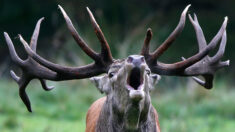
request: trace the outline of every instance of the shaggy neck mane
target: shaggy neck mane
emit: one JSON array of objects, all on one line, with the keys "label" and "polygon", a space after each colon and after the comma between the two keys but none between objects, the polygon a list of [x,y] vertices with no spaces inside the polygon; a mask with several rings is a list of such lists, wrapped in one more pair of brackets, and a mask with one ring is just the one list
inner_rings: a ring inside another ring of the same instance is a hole
[{"label": "shaggy neck mane", "polygon": [[[106,102],[105,102],[103,107],[101,113],[97,126],[97,131],[102,130],[111,130],[120,132],[123,131],[143,131],[142,129],[149,127],[150,124],[152,128],[156,128],[154,115],[154,111],[150,100],[146,101],[146,98],[144,101],[140,102],[134,102],[128,103],[128,104],[124,111],[119,109],[117,105],[113,103],[112,104],[113,100],[114,99],[107,97]],[[142,107],[140,107],[140,103],[143,103]]]}]

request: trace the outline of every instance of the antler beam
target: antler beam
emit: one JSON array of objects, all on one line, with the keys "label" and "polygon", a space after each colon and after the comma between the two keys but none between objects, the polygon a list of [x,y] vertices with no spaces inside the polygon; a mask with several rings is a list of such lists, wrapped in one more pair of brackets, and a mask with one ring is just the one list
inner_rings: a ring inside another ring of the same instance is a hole
[{"label": "antler beam", "polygon": [[12,59],[22,70],[22,76],[18,77],[12,70],[11,72],[12,78],[19,84],[20,90],[20,96],[22,100],[27,107],[28,111],[32,112],[31,108],[30,101],[25,91],[28,84],[32,79],[39,79],[41,83],[43,88],[47,91],[52,89],[54,87],[47,87],[44,79],[48,80],[59,81],[65,80],[80,79],[87,78],[101,74],[107,72],[109,67],[113,62],[114,60],[111,53],[109,46],[99,26],[95,20],[93,15],[88,7],[87,9],[93,26],[96,34],[98,38],[101,43],[101,53],[97,53],[93,50],[87,46],[87,45],[77,32],[68,16],[61,6],[59,4],[59,9],[60,9],[64,17],[69,30],[75,40],[84,52],[95,61],[95,62],[85,66],[75,67],[70,67],[58,65],[51,62],[39,56],[36,52],[37,43],[40,27],[41,21],[44,19],[42,18],[38,21],[33,34],[30,43],[30,47],[20,34],[19,36],[20,40],[24,46],[29,56],[27,60],[21,60],[18,56],[14,48],[14,46],[9,36],[6,32],[4,34],[10,53]]},{"label": "antler beam", "polygon": [[[213,76],[216,70],[229,65],[229,61],[223,62],[219,62],[223,55],[226,42],[226,35],[227,17],[225,17],[225,19],[220,29],[216,35],[207,46],[206,41],[202,30],[198,22],[196,15],[194,13],[194,20],[192,19],[190,15],[189,16],[190,21],[192,24],[195,30],[199,47],[199,52],[191,57],[187,59],[183,59],[183,61],[178,62],[171,64],[166,64],[158,61],[158,59],[169,47],[174,41],[178,35],[182,32],[183,29],[185,24],[186,16],[187,11],[190,6],[189,4],[184,10],[181,16],[179,23],[176,28],[171,34],[153,53],[149,53],[149,45],[152,34],[151,29],[148,29],[147,33],[141,53],[143,55],[144,55],[147,62],[152,72],[162,75],[179,76],[194,76],[201,75],[205,78],[205,82],[195,77],[194,78],[195,81],[206,88],[212,88],[212,84]],[[216,47],[220,39],[221,41],[220,48],[217,54],[213,57],[212,58],[208,57],[208,53]]]}]

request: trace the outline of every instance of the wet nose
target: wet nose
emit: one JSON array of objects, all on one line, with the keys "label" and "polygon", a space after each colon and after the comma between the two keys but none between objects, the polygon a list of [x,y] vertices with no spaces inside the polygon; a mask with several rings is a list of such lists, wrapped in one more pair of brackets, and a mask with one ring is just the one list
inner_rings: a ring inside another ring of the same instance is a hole
[{"label": "wet nose", "polygon": [[133,65],[138,67],[139,66],[143,63],[145,62],[145,60],[143,56],[136,55],[132,55],[128,57],[127,60],[128,63],[132,63]]}]

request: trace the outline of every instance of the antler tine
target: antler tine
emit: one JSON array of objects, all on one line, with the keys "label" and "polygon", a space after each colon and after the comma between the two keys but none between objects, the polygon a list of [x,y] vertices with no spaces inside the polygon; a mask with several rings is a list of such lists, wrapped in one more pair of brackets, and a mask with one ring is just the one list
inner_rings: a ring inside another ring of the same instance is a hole
[{"label": "antler tine", "polygon": [[99,60],[98,54],[95,51],[88,47],[86,43],[84,41],[80,36],[74,27],[70,19],[64,10],[59,4],[58,6],[63,15],[66,22],[67,26],[73,37],[77,43],[86,54],[94,60],[96,61],[100,61]]},{"label": "antler tine", "polygon": [[223,38],[221,41],[221,42],[218,52],[211,58],[211,62],[214,63],[219,62],[217,61],[221,61],[219,60],[223,57],[225,50],[227,39],[226,30],[223,35],[224,40]]},{"label": "antler tine", "polygon": [[18,83],[20,79],[21,78],[17,76],[13,70],[11,70],[10,73],[11,77]]},{"label": "antler tine", "polygon": [[[42,19],[39,19],[36,25],[35,29],[31,38],[30,44],[30,48],[35,52],[36,52],[37,46],[37,42],[40,30],[40,27],[41,23],[44,19],[44,17],[40,18]],[[46,84],[46,80],[40,79],[39,79],[42,86],[44,90],[48,91],[53,89],[55,87],[53,86],[47,86]]]},{"label": "antler tine", "polygon": [[219,64],[218,68],[222,68],[230,65],[230,60],[226,60],[228,61],[220,61]]},{"label": "antler tine", "polygon": [[[40,27],[41,23],[44,19],[44,17],[43,17],[39,19],[35,27],[32,37],[31,36],[30,47],[31,49],[36,52],[37,46],[37,42],[40,30]],[[40,79],[39,79],[42,86],[45,91],[48,91],[53,89],[55,87],[53,86],[47,86],[46,84],[46,80]],[[30,55],[29,58],[31,58]]]},{"label": "antler tine", "polygon": [[26,92],[26,88],[30,81],[31,80],[24,80],[24,78],[21,78],[22,82],[22,83],[19,84],[19,95],[23,102],[26,106],[29,112],[32,112],[31,105],[29,98]]},{"label": "antler tine", "polygon": [[207,46],[203,31],[202,30],[198,21],[196,14],[194,12],[194,21],[189,13],[189,16],[188,14],[191,23],[192,23],[193,26],[195,31],[196,31],[196,35],[198,43],[199,49],[199,51],[201,51]]},{"label": "antler tine", "polygon": [[211,89],[213,86],[213,82],[214,76],[212,75],[203,75],[203,76],[205,80],[206,81],[203,81],[197,77],[192,77],[194,81],[198,83],[200,85],[206,88],[207,89]]},{"label": "antler tine", "polygon": [[[206,48],[205,47],[202,51],[187,59],[173,64],[163,64],[159,63],[159,67],[164,66],[160,69],[164,69],[168,68],[166,69],[170,71],[173,70],[183,70],[199,61],[207,55],[211,50],[215,48],[218,42],[221,38],[226,28],[227,24],[227,20],[228,20],[226,16],[225,19],[220,29],[216,35],[211,41]],[[197,32],[200,30],[195,30],[197,35],[199,33],[201,32]]]},{"label": "antler tine", "polygon": [[141,51],[141,55],[145,56],[149,56],[149,47],[151,39],[152,39],[152,34],[153,36],[151,28],[148,28],[147,31],[146,36],[144,42],[144,44]]},{"label": "antler tine", "polygon": [[[14,71],[10,70],[12,71],[10,72],[13,79],[18,83],[19,87],[19,95],[21,99],[27,108],[28,111],[31,112],[32,112],[32,110],[30,100],[26,92],[26,90],[27,86],[32,79],[33,78],[29,78],[24,72],[24,70],[21,78],[16,75]],[[39,79],[41,83],[43,88],[45,91],[49,91],[53,89],[54,88],[53,86],[49,87],[46,85],[46,81],[42,79]]]},{"label": "antler tine", "polygon": [[186,14],[188,10],[191,5],[189,4],[184,10],[181,15],[180,21],[179,22],[176,28],[175,29],[165,41],[154,51],[152,55],[152,59],[155,60],[163,54],[171,45],[175,40],[181,33],[184,27],[186,18]]},{"label": "antler tine", "polygon": [[[208,45],[209,47],[211,44],[212,49],[216,47],[216,43],[218,43],[218,42],[226,31],[227,21],[228,21],[228,17],[226,16],[224,19],[224,21],[221,28],[220,29],[216,35],[211,41]],[[225,36],[226,38],[226,33]]]},{"label": "antler tine", "polygon": [[[188,75],[202,75],[205,81],[204,81],[199,78],[194,76],[193,79],[196,82],[200,85],[208,89],[211,89],[213,86],[213,80],[215,72],[219,69],[229,65],[229,60],[224,62],[222,62],[219,60],[223,57],[221,55],[220,57],[217,61],[213,62],[213,60],[207,55],[208,56],[204,58],[198,62],[194,65],[186,69],[184,73]],[[220,44],[220,49],[219,50],[217,54],[221,54],[221,50],[225,50],[221,48],[224,48],[227,38],[226,33],[226,29],[223,34],[222,39]],[[183,61],[184,60],[186,59],[182,57]]]},{"label": "antler tine", "polygon": [[102,31],[96,21],[92,13],[88,7],[85,8],[87,9],[92,25],[99,40],[101,44],[101,55],[103,55],[104,59],[108,60],[112,62],[113,59],[112,56],[109,45]]},{"label": "antler tine", "polygon": [[49,91],[55,88],[53,87],[55,86],[47,86],[46,82],[47,81],[43,79],[39,79],[42,86],[45,91]]},{"label": "antler tine", "polygon": [[[200,85],[206,88],[207,89],[211,89],[213,86],[213,82],[214,76],[211,74],[204,74],[206,75],[202,75],[205,80],[206,81],[204,81],[199,78],[195,76],[192,77],[192,79]],[[182,58],[181,56],[182,60],[186,60],[183,56]]]},{"label": "antler tine", "polygon": [[9,33],[4,32],[5,39],[7,43],[9,50],[9,51],[12,61],[18,65],[24,65],[24,61],[18,56],[16,52],[13,44],[11,39],[8,34]]},{"label": "antler tine", "polygon": [[30,45],[31,49],[36,52],[37,44],[37,42],[39,34],[41,22],[44,20],[44,16],[43,18],[39,19],[36,25],[35,29],[31,38]]},{"label": "antler tine", "polygon": [[[26,106],[29,112],[32,112],[30,104],[30,102],[27,95],[25,91],[25,89],[29,81],[27,81],[23,78],[21,76],[21,78],[17,76],[13,70],[12,69],[10,73],[12,78],[16,81],[19,86],[19,95]],[[5,31],[4,34],[9,50],[11,57],[11,58],[16,64],[20,66],[20,67],[25,65],[25,61],[21,60],[17,54],[16,52],[13,44],[12,41],[9,36]]]},{"label": "antler tine", "polygon": [[[188,67],[197,62],[207,55],[209,52],[210,51],[215,48],[218,42],[221,38],[221,37],[225,31],[227,24],[227,20],[228,20],[226,16],[225,19],[220,29],[216,35],[211,41],[206,48],[202,49],[199,53],[183,61],[177,63],[177,67],[180,68],[184,69]],[[202,42],[202,39],[199,37],[202,35],[200,29],[201,29],[199,24],[196,29],[195,28],[196,33],[199,38],[198,37],[198,42]]]},{"label": "antler tine", "polygon": [[[227,37],[226,32],[225,30],[220,44],[220,45],[219,49],[215,56],[214,56],[210,59],[208,63],[211,65],[216,65],[215,67],[211,67],[211,69],[212,71],[216,71],[218,69],[222,68],[226,66],[229,66],[229,60],[224,62],[221,62],[220,60],[223,56],[224,53],[227,40]],[[204,77],[205,81],[203,81],[200,79],[196,77],[193,77],[194,81],[195,81],[202,86],[208,89],[210,89],[214,86],[213,85],[214,72],[211,72],[210,74],[201,75]]]},{"label": "antler tine", "polygon": [[[40,29],[40,24],[43,19],[42,17],[37,23],[32,37],[31,42],[31,46],[35,47],[37,46],[37,41],[36,41],[38,38],[39,33]],[[32,56],[33,52],[36,52],[36,47],[34,51],[32,48],[31,50],[31,48],[28,44],[19,33],[18,37],[19,36],[21,42],[24,46],[27,53]],[[53,69],[55,71],[61,71],[59,70],[64,69],[67,67],[62,67],[58,65],[54,65],[54,67],[52,68],[48,66],[45,66],[52,70]],[[50,62],[45,60],[45,61],[49,63],[48,65],[53,63]],[[38,58],[42,58],[40,56],[35,53],[36,54]],[[45,85],[45,83],[42,83],[42,86],[46,86]],[[44,88],[46,87],[42,87]]]},{"label": "antler tine", "polygon": [[58,72],[59,72],[63,73],[65,69],[67,71],[69,70],[68,67],[61,66],[57,64],[55,64],[44,59],[37,54],[32,50],[28,44],[20,34],[19,35],[20,40],[29,56],[30,56],[36,61],[40,61],[40,60],[43,62],[39,62],[39,63],[48,68],[51,70]]}]

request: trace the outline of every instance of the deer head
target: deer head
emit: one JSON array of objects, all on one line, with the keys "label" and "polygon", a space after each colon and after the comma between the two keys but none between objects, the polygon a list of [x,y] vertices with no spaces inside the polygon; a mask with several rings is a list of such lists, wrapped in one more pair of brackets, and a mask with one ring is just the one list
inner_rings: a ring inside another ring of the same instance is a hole
[{"label": "deer head", "polygon": [[124,111],[124,108],[128,105],[125,103],[135,101],[137,102],[145,98],[145,97],[149,99],[150,98],[149,93],[149,91],[153,89],[154,85],[160,78],[160,76],[156,74],[152,74],[148,66],[145,61],[144,56],[140,55],[131,55],[126,59],[117,61],[112,64],[109,69],[108,74],[98,77],[94,77],[90,79],[95,83],[96,87],[100,90],[101,93],[104,93],[111,98],[115,100],[117,100],[113,102],[118,103],[114,105],[120,106]]},{"label": "deer head", "polygon": [[[189,18],[195,30],[199,47],[199,52],[194,55],[193,56],[178,62],[172,64],[168,64],[158,61],[158,59],[171,45],[184,28],[187,12],[190,5],[184,9],[181,15],[180,20],[176,28],[162,44],[156,50],[151,53],[149,51],[149,46],[152,35],[152,30],[148,28],[143,47],[139,55],[131,55],[125,59],[119,60],[113,59],[108,43],[105,38],[91,11],[87,8],[88,13],[93,27],[98,38],[101,44],[101,52],[98,53],[91,49],[80,36],[74,27],[70,19],[61,6],[59,8],[63,15],[69,30],[80,48],[95,62],[85,66],[73,67],[62,66],[51,62],[38,55],[36,52],[37,41],[41,23],[44,18],[42,18],[38,21],[31,39],[30,45],[25,41],[21,35],[19,35],[20,40],[24,46],[25,49],[28,54],[28,58],[25,60],[20,59],[15,51],[14,46],[8,34],[4,31],[4,35],[10,52],[11,58],[22,70],[22,75],[19,77],[11,70],[11,76],[19,85],[19,95],[30,112],[32,111],[28,97],[25,90],[29,82],[33,79],[39,79],[44,90],[50,90],[54,87],[47,87],[45,80],[59,81],[77,79],[81,79],[93,77],[92,80],[96,85],[99,90],[109,96],[118,100],[118,105],[123,107],[127,101],[140,101],[144,99],[150,98],[149,93],[155,83],[160,79],[159,75],[174,76],[193,76],[196,82],[208,89],[212,88],[213,78],[215,72],[219,69],[229,65],[229,61],[223,62],[220,61],[224,53],[226,42],[226,34],[227,16],[225,19],[220,29],[213,39],[207,44],[202,30],[195,14],[193,19],[189,14]],[[209,52],[216,47],[221,39],[220,47],[216,55],[212,57],[208,56]],[[194,76],[203,76],[206,80],[204,81]],[[94,77],[103,73],[106,73],[102,76]]]}]

